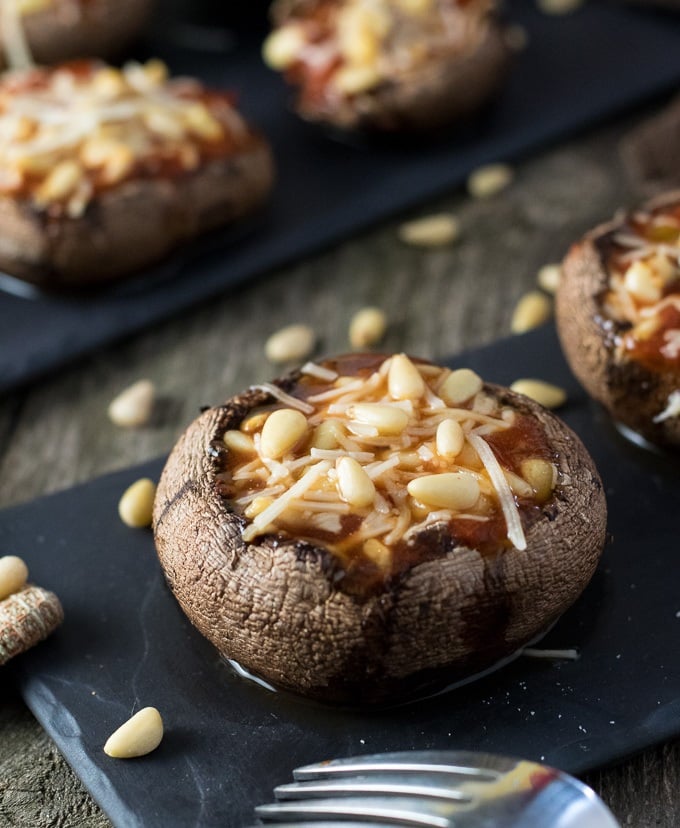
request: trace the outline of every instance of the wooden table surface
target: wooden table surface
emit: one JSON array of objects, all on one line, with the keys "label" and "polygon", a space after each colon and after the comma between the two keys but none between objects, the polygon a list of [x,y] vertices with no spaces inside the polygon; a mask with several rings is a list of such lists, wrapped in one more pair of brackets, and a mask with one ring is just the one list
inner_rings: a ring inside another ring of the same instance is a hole
[{"label": "wooden table surface", "polygon": [[[396,236],[399,220],[389,221],[318,255],[281,270],[156,327],[124,343],[112,346],[0,400],[0,507],[18,503],[167,452],[201,404],[218,401],[254,381],[268,379],[278,371],[264,357],[263,344],[270,333],[292,322],[308,322],[319,334],[318,354],[348,351],[347,328],[352,314],[366,304],[385,309],[390,326],[382,348],[437,358],[508,335],[511,313],[517,299],[534,285],[539,266],[559,259],[579,233],[638,197],[618,158],[619,140],[643,114],[638,113],[563,143],[517,165],[515,183],[503,193],[486,201],[472,201],[461,189],[410,213],[410,217],[447,209],[459,217],[463,231],[458,244],[428,251],[404,246]],[[0,827],[110,826],[4,677],[0,667]],[[612,769],[590,774],[587,780],[602,796],[624,826],[680,826],[680,742],[653,749]],[[154,380],[163,399],[154,424],[137,430],[119,430],[106,419],[107,404],[117,392],[143,376]],[[1,551],[21,555],[30,563],[31,549]]]}]

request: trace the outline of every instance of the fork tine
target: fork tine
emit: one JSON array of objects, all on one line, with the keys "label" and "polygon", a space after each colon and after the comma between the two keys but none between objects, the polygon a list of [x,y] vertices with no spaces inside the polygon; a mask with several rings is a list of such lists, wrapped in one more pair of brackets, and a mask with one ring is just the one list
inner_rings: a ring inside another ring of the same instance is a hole
[{"label": "fork tine", "polygon": [[440,799],[460,803],[471,803],[472,797],[445,783],[437,784],[437,780],[427,783],[401,775],[387,775],[382,774],[363,778],[348,778],[344,777],[303,781],[280,785],[273,790],[277,799],[305,799],[330,796],[373,795],[406,796]]},{"label": "fork tine", "polygon": [[452,823],[443,802],[436,812],[423,809],[417,800],[406,798],[395,798],[387,802],[376,797],[354,797],[350,799],[324,799],[274,803],[255,807],[256,816],[266,822],[279,822],[332,820],[345,822],[353,818],[369,825],[380,824],[407,826],[414,828],[451,828]]},{"label": "fork tine", "polygon": [[[463,777],[466,781],[485,782],[495,782],[504,774],[496,769],[481,767],[473,761],[473,757],[463,752],[417,752],[399,752],[321,762],[300,767],[293,771],[294,778],[299,781],[349,775],[360,775],[393,773],[422,774],[442,774]],[[509,761],[508,770],[516,763]],[[480,760],[478,754],[474,759]]]}]

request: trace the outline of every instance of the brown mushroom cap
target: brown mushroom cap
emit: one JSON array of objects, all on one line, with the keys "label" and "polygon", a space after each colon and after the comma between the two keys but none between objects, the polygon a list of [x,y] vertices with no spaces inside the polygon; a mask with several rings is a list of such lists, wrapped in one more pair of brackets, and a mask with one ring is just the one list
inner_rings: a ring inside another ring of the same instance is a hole
[{"label": "brown mushroom cap", "polygon": [[[154,4],[152,0],[82,0],[71,5],[77,8],[69,9],[60,8],[63,4],[56,2],[49,3],[45,8],[22,16],[22,21],[27,41],[33,57],[40,64],[50,64],[81,57],[85,55],[106,58],[117,56],[134,38],[138,37],[151,16]],[[0,56],[0,65],[4,65],[4,59]]]},{"label": "brown mushroom cap", "polygon": [[[607,243],[625,222],[625,217],[619,217],[594,229],[572,247],[563,264],[563,272],[556,298],[556,317],[559,336],[567,360],[574,374],[589,394],[606,408],[614,419],[656,444],[680,447],[680,418],[674,416],[656,424],[653,418],[666,408],[670,394],[679,389],[680,378],[676,372],[657,372],[632,359],[620,359],[616,352],[616,336],[626,327],[608,316],[603,307],[603,299],[609,288],[609,274],[605,259]],[[646,202],[641,208],[650,210],[680,202],[680,189]]]},{"label": "brown mushroom cap", "polygon": [[[168,583],[189,619],[225,656],[277,686],[326,701],[356,704],[399,700],[435,686],[461,681],[500,662],[546,630],[575,600],[591,578],[604,543],[606,508],[602,485],[592,461],[578,438],[558,419],[527,398],[490,384],[483,389],[505,405],[538,418],[557,457],[559,480],[553,496],[524,522],[528,549],[504,548],[488,555],[455,544],[445,524],[435,524],[413,540],[428,549],[427,559],[384,583],[383,589],[362,595],[344,590],[340,566],[328,549],[279,535],[268,535],[246,544],[240,535],[246,520],[234,513],[216,485],[225,431],[239,424],[250,409],[272,400],[266,392],[252,389],[204,413],[186,430],[170,455],[159,483],[154,512],[154,531],[158,555]],[[289,389],[295,374],[278,383]]]},{"label": "brown mushroom cap", "polygon": [[273,184],[274,166],[270,148],[263,138],[254,133],[248,148],[228,157],[211,160],[194,171],[173,178],[133,179],[98,195],[80,217],[51,217],[28,202],[0,196],[0,221],[4,229],[0,239],[0,269],[34,284],[50,289],[101,284],[120,278],[159,260],[184,241],[246,215],[264,201]]},{"label": "brown mushroom cap", "polygon": [[[456,50],[438,53],[422,64],[405,71],[395,72],[394,76],[372,89],[350,97],[339,97],[330,103],[308,105],[303,100],[298,103],[298,112],[306,120],[325,123],[340,130],[374,132],[420,132],[442,128],[475,112],[493,95],[502,82],[510,61],[510,51],[501,26],[495,18],[490,18],[485,32],[474,50],[462,55]],[[282,25],[291,14],[303,14],[316,5],[316,0],[285,0],[279,4],[274,4],[273,17],[277,25]]]}]

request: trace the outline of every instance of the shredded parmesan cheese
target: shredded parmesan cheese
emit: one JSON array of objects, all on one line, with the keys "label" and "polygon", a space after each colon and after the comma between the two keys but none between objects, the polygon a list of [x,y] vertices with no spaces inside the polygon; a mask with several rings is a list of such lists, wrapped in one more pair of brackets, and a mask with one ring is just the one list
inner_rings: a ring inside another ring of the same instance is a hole
[{"label": "shredded parmesan cheese", "polygon": [[671,418],[678,417],[680,416],[680,390],[676,390],[669,395],[666,409],[652,419],[655,423],[659,423]]},{"label": "shredded parmesan cheese", "polygon": [[487,471],[497,493],[507,526],[508,538],[519,551],[525,550],[527,545],[518,508],[511,490],[502,469],[488,443],[479,436],[474,434],[469,434],[468,439],[477,452]]},{"label": "shredded parmesan cheese", "polygon": [[[522,503],[550,496],[551,490],[539,496],[531,484],[510,469],[503,468],[492,450],[493,434],[521,426],[522,418],[489,394],[479,393],[458,408],[448,408],[434,392],[451,372],[432,366],[422,366],[423,388],[418,387],[416,396],[399,375],[400,365],[408,378],[414,375],[401,354],[401,362],[376,358],[372,372],[343,377],[341,358],[336,372],[310,362],[289,394],[272,383],[252,386],[271,395],[277,401],[253,417],[245,417],[247,439],[241,455],[234,449],[221,476],[234,507],[249,519],[241,535],[246,543],[272,531],[318,541],[340,556],[344,565],[358,556],[389,573],[391,562],[416,531],[442,521],[474,547],[475,535],[501,547],[507,542],[521,550],[527,547],[515,493]],[[306,414],[307,431],[287,445],[285,431],[278,436],[281,444],[290,446],[274,459],[262,453],[264,428],[270,439],[284,418],[269,420],[273,413],[282,407]],[[461,433],[461,447],[454,453],[437,445],[438,426],[449,418],[457,423]],[[503,515],[506,531],[494,529],[491,539],[475,527]],[[412,487],[410,481],[429,476],[424,486]],[[453,479],[467,480],[459,490]]]},{"label": "shredded parmesan cheese", "polygon": [[297,398],[290,395],[285,392],[273,383],[264,383],[252,386],[252,390],[260,390],[265,391],[289,407],[297,409],[306,414],[310,414],[314,412],[314,407]]},{"label": "shredded parmesan cheese", "polygon": [[245,541],[251,541],[286,510],[291,502],[304,495],[316,482],[320,477],[330,469],[330,463],[326,461],[321,461],[307,470],[303,477],[262,512],[254,518],[252,524],[245,529],[242,536]]}]

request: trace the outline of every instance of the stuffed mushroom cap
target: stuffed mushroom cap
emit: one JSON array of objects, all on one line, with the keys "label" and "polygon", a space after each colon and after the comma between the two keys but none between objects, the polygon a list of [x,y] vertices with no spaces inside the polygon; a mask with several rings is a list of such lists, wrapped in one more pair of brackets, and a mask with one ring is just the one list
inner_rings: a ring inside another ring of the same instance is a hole
[{"label": "stuffed mushroom cap", "polygon": [[[0,42],[4,48],[4,62],[12,64],[11,57],[16,46],[17,35],[11,28],[19,26],[32,57],[37,63],[48,64],[88,56],[103,58],[111,58],[116,56],[141,34],[150,17],[155,4],[154,0],[27,0],[27,2],[6,3],[7,8],[0,16]],[[16,12],[12,11],[11,6],[16,6]]]},{"label": "stuffed mushroom cap", "polygon": [[265,139],[239,116],[230,93],[210,89],[190,78],[169,78],[167,68],[160,60],[126,64],[120,69],[92,60],[80,60],[48,67],[37,67],[4,75],[0,81],[0,103],[4,141],[0,147],[0,268],[14,276],[51,290],[104,284],[157,262],[181,243],[251,213],[266,199],[273,184],[274,168],[271,150]]},{"label": "stuffed mushroom cap", "polygon": [[592,397],[602,403],[616,421],[653,443],[668,447],[680,448],[680,191],[674,191],[655,198],[638,208],[594,229],[572,247],[565,260],[556,303],[557,325],[564,352],[575,375]]},{"label": "stuffed mushroom cap", "polygon": [[170,587],[190,620],[226,657],[274,685],[324,701],[348,704],[392,703],[465,680],[504,661],[542,633],[572,604],[593,575],[604,541],[606,510],[602,486],[592,461],[578,438],[556,417],[527,398],[483,381],[466,368],[453,372],[403,356],[352,355],[309,366],[269,385],[255,386],[219,406],[206,410],[184,433],[170,455],[159,483],[154,510],[154,532],[159,559]]},{"label": "stuffed mushroom cap", "polygon": [[284,71],[286,78],[299,89],[296,109],[303,118],[348,131],[384,132],[437,130],[474,112],[491,97],[501,83],[508,65],[509,52],[492,0],[381,0],[375,4],[360,0],[283,0],[274,4],[272,14],[276,27],[264,46],[264,59],[272,68]]}]

